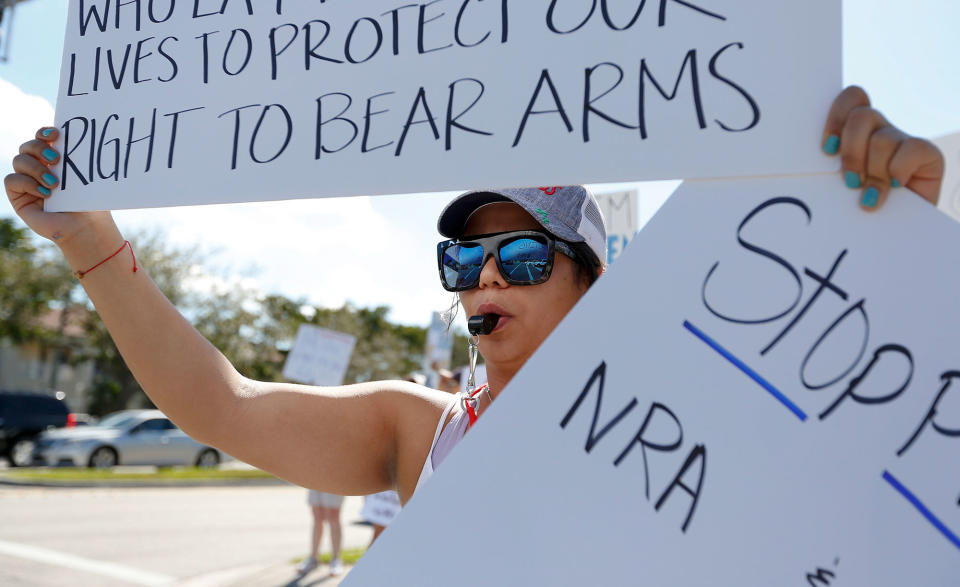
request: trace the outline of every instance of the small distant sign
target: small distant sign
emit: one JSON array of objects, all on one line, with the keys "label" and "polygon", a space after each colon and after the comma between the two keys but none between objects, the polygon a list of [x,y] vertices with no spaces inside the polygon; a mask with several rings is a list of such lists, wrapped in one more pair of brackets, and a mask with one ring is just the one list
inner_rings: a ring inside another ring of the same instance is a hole
[{"label": "small distant sign", "polygon": [[453,333],[439,312],[433,312],[427,332],[427,338],[425,352],[425,369],[440,368],[446,369],[450,367],[454,338]]},{"label": "small distant sign", "polygon": [[638,230],[638,191],[630,190],[597,195],[598,202],[604,217],[607,233],[607,256],[606,261],[609,265],[621,254]]},{"label": "small distant sign", "polygon": [[283,376],[290,380],[312,385],[327,386],[342,385],[356,341],[354,336],[303,323],[298,329],[296,339],[284,365]]}]

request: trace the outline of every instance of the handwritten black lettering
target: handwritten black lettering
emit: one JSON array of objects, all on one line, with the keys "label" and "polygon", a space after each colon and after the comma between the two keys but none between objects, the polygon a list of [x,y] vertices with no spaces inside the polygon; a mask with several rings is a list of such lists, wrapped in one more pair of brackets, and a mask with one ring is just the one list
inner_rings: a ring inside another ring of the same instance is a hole
[{"label": "handwritten black lettering", "polygon": [[[658,512],[665,504],[674,489],[679,487],[692,498],[685,520],[681,527],[682,532],[686,532],[693,516],[702,491],[706,472],[706,462],[707,456],[706,447],[702,444],[697,444],[691,451],[672,482],[665,490],[654,506]],[[695,464],[698,468],[696,488],[692,488],[682,480]]]},{"label": "handwritten black lettering", "polygon": [[[459,122],[460,118],[464,116],[478,104],[484,94],[485,88],[484,84],[480,80],[473,78],[465,78],[456,80],[449,85],[445,130],[445,150],[450,151],[452,148],[452,133],[454,128],[470,133],[487,136],[492,136],[493,133],[469,127]],[[456,90],[459,84],[470,83],[477,85],[479,91],[469,106],[468,106],[455,115],[453,113]]]},{"label": "handwritten black lettering", "polygon": [[[343,116],[350,108],[353,102],[352,97],[346,93],[338,92],[332,92],[321,96],[316,99],[317,109],[315,132],[315,159],[320,160],[322,153],[332,154],[341,151],[349,146],[357,136],[359,132],[358,126],[351,120]],[[333,122],[340,122],[349,125],[352,130],[352,136],[340,146],[334,149],[330,149],[324,144],[323,135],[323,127]],[[333,96],[338,96],[346,99],[346,104],[338,114],[328,119],[324,119],[323,112],[323,106],[324,100]]]},{"label": "handwritten black lettering", "polygon": [[[119,180],[121,147],[119,138],[115,137],[106,142],[105,140],[111,121],[120,119],[117,114],[111,114],[105,120],[101,130],[97,148],[96,162],[97,173],[101,179],[112,179],[115,181]],[[103,151],[105,144],[109,144],[113,149],[112,171],[104,175],[102,164],[104,160]]]},{"label": "handwritten black lettering", "polygon": [[[904,346],[897,344],[885,344],[878,348],[867,365],[859,375],[852,379],[846,390],[825,410],[818,416],[822,421],[848,397],[861,404],[872,405],[887,403],[897,398],[904,392],[911,382],[914,371],[914,361],[911,352]],[[855,392],[867,377],[870,372],[879,361],[881,357],[890,353],[896,353],[906,359],[908,367],[907,373],[902,384],[886,395],[875,397],[868,397]]]},{"label": "handwritten black lettering", "polygon": [[898,457],[903,456],[906,452],[914,443],[928,426],[932,428],[941,435],[954,438],[960,437],[960,429],[948,428],[937,423],[935,419],[938,414],[939,405],[950,389],[954,380],[960,379],[960,371],[951,370],[943,373],[940,378],[943,383],[931,406],[925,416],[916,430],[905,444],[897,452]]},{"label": "handwritten black lettering", "polygon": [[[658,402],[653,402],[640,428],[635,436],[613,462],[614,466],[619,466],[635,445],[640,444],[645,478],[645,495],[649,501],[650,493],[649,472],[647,454],[647,449],[665,452],[673,452],[681,446],[683,439],[683,429],[679,419],[668,407]],[[669,442],[654,442],[645,436],[648,427],[657,413],[662,413],[670,418],[676,431],[676,439]]]},{"label": "handwritten black lettering", "polygon": [[[582,133],[583,143],[590,142],[589,124],[590,116],[595,115],[615,125],[629,129],[636,129],[637,127],[618,120],[596,108],[593,104],[613,91],[620,85],[624,78],[624,73],[621,67],[611,62],[605,62],[585,69],[584,80],[584,94],[582,120]],[[613,69],[616,73],[617,79],[612,85],[597,96],[593,96],[592,85],[592,79],[595,72],[602,68]]]},{"label": "handwritten black lettering", "polygon": [[[372,18],[365,17],[354,22],[346,38],[345,51],[345,56],[348,62],[354,64],[365,63],[377,55],[382,46],[384,37],[382,29],[378,21]],[[376,40],[366,56],[358,59],[353,54],[354,37],[357,32],[359,25],[364,22],[369,24],[375,36]]]},{"label": "handwritten black lettering", "polygon": [[156,130],[157,108],[153,108],[149,133],[140,138],[134,139],[133,137],[135,129],[135,118],[130,116],[124,162],[124,177],[129,177],[128,173],[131,153],[134,145],[143,141],[148,141],[145,162],[144,174],[150,171],[154,147]]},{"label": "handwritten black lettering", "polygon": [[[837,383],[854,369],[864,355],[869,340],[870,328],[869,318],[864,307],[865,299],[861,299],[846,310],[821,334],[805,356],[801,364],[800,375],[801,381],[806,388],[813,390],[823,389]],[[820,346],[840,324],[844,323],[849,317],[856,314],[861,317],[863,330],[860,347],[857,356],[844,371],[823,383],[811,383],[806,376],[806,369],[809,362]]]},{"label": "handwritten black lettering", "polygon": [[725,321],[741,324],[761,324],[774,321],[790,313],[800,302],[803,289],[801,278],[797,270],[782,257],[766,249],[745,240],[742,235],[743,230],[760,212],[773,206],[786,205],[797,207],[804,212],[808,226],[812,220],[812,214],[808,206],[799,199],[790,197],[776,197],[768,200],[753,209],[741,222],[737,230],[737,240],[743,248],[770,260],[783,267],[790,275],[796,283],[797,289],[796,296],[786,309],[772,316],[760,318],[736,318],[722,313],[713,306],[708,300],[707,291],[710,280],[721,262],[717,261],[708,272],[701,287],[701,300],[707,310],[715,316]]},{"label": "handwritten black lettering", "polygon": [[419,9],[418,30],[418,53],[423,54],[438,51],[452,47],[454,43],[449,43],[445,45],[430,48],[426,48],[425,33],[427,24],[438,20],[445,16],[444,12],[429,18],[426,17],[427,8],[443,0],[432,0],[421,4]]},{"label": "handwritten black lettering", "polygon": [[[512,147],[516,147],[519,143],[522,137],[530,116],[553,113],[559,113],[568,132],[572,132],[573,128],[560,99],[558,92],[550,76],[548,69],[543,69],[532,97],[524,113],[516,135]],[[534,109],[545,83],[548,86],[556,108],[547,110],[534,110]]]},{"label": "handwritten black lettering", "polygon": [[376,111],[372,111],[372,104],[375,99],[386,96],[394,95],[396,93],[391,91],[377,94],[368,98],[366,102],[366,108],[364,118],[364,128],[361,146],[361,151],[364,153],[372,151],[392,145],[395,141],[391,141],[373,147],[369,147],[368,142],[371,129],[371,121],[374,116],[388,113],[390,109],[385,109]]},{"label": "handwritten black lettering", "polygon": [[848,297],[847,293],[832,283],[831,280],[835,274],[841,262],[847,254],[847,250],[843,250],[839,255],[833,264],[826,277],[823,277],[815,273],[808,268],[805,268],[805,274],[813,279],[819,284],[814,293],[808,301],[775,338],[765,347],[760,352],[761,356],[765,355],[780,342],[783,338],[797,323],[807,312],[819,297],[824,290],[829,290],[838,295],[842,300],[846,301]]},{"label": "handwritten black lettering", "polygon": [[[249,32],[242,28],[232,29],[223,54],[222,69],[227,75],[234,76],[239,74],[245,70],[251,59],[253,51],[253,40]],[[228,62],[232,52],[231,50],[238,35],[243,39],[240,50],[241,61],[238,67],[231,69]]]},{"label": "handwritten black lettering", "polygon": [[754,128],[759,122],[761,118],[761,114],[759,106],[751,94],[742,87],[727,77],[720,74],[717,68],[717,62],[720,56],[728,49],[732,47],[736,47],[742,50],[744,47],[742,43],[731,43],[723,47],[714,54],[710,60],[708,69],[711,75],[715,78],[731,87],[743,97],[749,105],[752,113],[752,118],[748,124],[740,128],[734,128],[727,125],[722,121],[715,119],[715,122],[724,130],[730,132],[743,132]]},{"label": "handwritten black lettering", "polygon": [[703,110],[696,57],[696,49],[691,49],[686,55],[682,63],[673,88],[671,92],[666,92],[649,70],[646,57],[641,60],[638,106],[639,110],[639,131],[642,139],[648,139],[648,134],[646,120],[646,78],[651,81],[659,94],[667,101],[672,101],[677,97],[682,79],[689,63],[691,91],[699,128],[703,129],[707,128]]},{"label": "handwritten black lettering", "polygon": [[[327,21],[317,19],[309,21],[303,25],[305,48],[305,70],[310,71],[312,60],[319,60],[339,64],[343,64],[342,60],[329,57],[318,54],[317,51],[322,44],[328,39],[331,29],[330,25]],[[324,34],[318,42],[312,43],[312,25],[322,25],[324,28]]]},{"label": "handwritten black lettering", "polygon": [[[413,125],[428,123],[430,127],[435,139],[439,140],[440,134],[433,115],[429,107],[426,97],[426,91],[424,87],[420,87],[404,126],[394,154],[400,157],[408,132]],[[424,111],[425,117],[419,120],[415,119],[417,113],[421,106]]]},{"label": "handwritten black lettering", "polygon": [[[271,80],[277,80],[278,65],[277,61],[278,57],[292,45],[299,33],[299,27],[291,23],[287,23],[271,28],[269,34],[270,53],[271,63]],[[292,33],[280,49],[277,49],[277,31],[282,29],[289,29]],[[309,58],[306,66],[309,70]]]},{"label": "handwritten black lettering", "polygon": [[565,428],[590,392],[596,382],[596,398],[593,415],[584,450],[589,454],[597,442],[601,439],[637,405],[638,400],[634,398],[597,432],[596,429],[601,409],[606,372],[606,363],[602,361],[590,377],[580,394],[560,423],[561,428]]}]

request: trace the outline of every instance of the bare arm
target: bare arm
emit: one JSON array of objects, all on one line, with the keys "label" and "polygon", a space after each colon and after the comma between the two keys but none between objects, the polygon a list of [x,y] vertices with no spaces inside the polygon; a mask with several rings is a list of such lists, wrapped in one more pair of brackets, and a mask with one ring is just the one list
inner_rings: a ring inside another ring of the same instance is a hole
[{"label": "bare arm", "polygon": [[[189,324],[149,278],[144,267],[134,273],[131,254],[125,249],[80,280],[133,374],[154,403],[192,437],[296,483],[341,494],[370,493],[399,485],[406,498],[412,491],[446,396],[441,393],[403,382],[385,382],[335,388],[322,388],[251,381],[238,373],[226,358]],[[13,208],[35,232],[57,243],[73,270],[87,270],[116,251],[125,241],[108,213],[52,213],[43,211],[45,175],[49,173],[49,145],[56,137],[55,130],[23,145],[5,184]]]}]

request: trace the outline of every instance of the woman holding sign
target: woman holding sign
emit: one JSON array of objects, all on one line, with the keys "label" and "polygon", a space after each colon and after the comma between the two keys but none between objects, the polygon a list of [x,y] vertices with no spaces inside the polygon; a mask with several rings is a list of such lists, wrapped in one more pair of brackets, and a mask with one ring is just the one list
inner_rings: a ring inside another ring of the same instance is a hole
[{"label": "woman holding sign", "polygon": [[[497,396],[604,269],[605,230],[594,198],[581,186],[468,192],[454,200],[442,213],[437,227],[449,239],[438,247],[441,281],[446,290],[457,291],[467,316],[483,316],[491,329],[479,344],[486,361],[489,387],[462,403],[444,393],[406,382],[373,382],[330,389],[251,380],[243,376],[175,310],[139,266],[109,212],[45,213],[44,203],[58,183],[50,168],[61,155],[51,147],[59,136],[55,128],[44,128],[22,146],[4,185],[13,208],[32,230],[57,244],[85,288],[135,376],[153,401],[192,437],[300,485],[342,495],[370,494],[394,487],[405,502]],[[943,157],[931,143],[908,136],[884,120],[859,88],[848,88],[834,101],[820,147],[842,158],[844,180],[866,210],[882,206],[892,186],[904,185],[929,201],[936,203],[944,169]]]}]

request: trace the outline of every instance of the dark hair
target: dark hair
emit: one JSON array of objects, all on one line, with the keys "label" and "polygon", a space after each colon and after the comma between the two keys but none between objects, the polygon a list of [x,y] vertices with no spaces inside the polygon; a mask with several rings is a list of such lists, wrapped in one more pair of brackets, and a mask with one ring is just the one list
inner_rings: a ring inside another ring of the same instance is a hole
[{"label": "dark hair", "polygon": [[576,254],[575,262],[578,282],[585,285],[588,290],[599,277],[597,270],[605,266],[596,256],[592,249],[585,243],[574,243],[564,240],[563,242],[567,244]]}]

